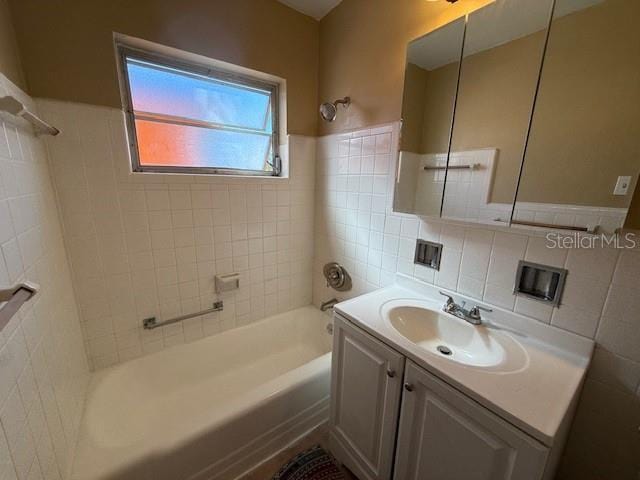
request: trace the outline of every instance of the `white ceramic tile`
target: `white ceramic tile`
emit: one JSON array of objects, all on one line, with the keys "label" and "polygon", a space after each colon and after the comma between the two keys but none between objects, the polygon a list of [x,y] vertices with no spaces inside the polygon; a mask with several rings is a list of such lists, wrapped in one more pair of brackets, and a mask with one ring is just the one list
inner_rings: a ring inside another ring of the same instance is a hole
[{"label": "white ceramic tile", "polygon": [[453,250],[461,252],[463,248],[464,242],[465,230],[462,226],[449,224],[443,224],[441,228],[440,237],[440,242],[444,245],[451,250]]},{"label": "white ceramic tile", "polygon": [[[61,236],[62,231],[52,194],[47,153],[40,140],[29,131],[8,126],[10,140],[5,139],[6,123],[0,121],[0,157],[6,152],[12,158],[0,160],[0,283],[4,284],[24,280],[32,280],[40,284],[42,292],[22,308],[0,335],[0,455],[0,479],[57,479],[69,464],[80,418],[88,377],[88,366],[83,343],[80,323],[73,292],[69,267]],[[68,200],[69,211],[65,218],[65,230],[72,235],[69,244],[94,246],[85,248],[75,257],[80,268],[88,272],[89,254],[95,265],[97,255],[96,230],[90,217],[86,191],[72,174],[73,181],[64,184],[67,193],[60,196],[61,204]],[[90,299],[87,303],[88,313],[98,309],[95,284],[88,282],[83,287]],[[0,74],[0,89],[9,82]],[[100,223],[101,232],[107,223],[106,219]],[[47,457],[43,445],[50,445]],[[80,199],[85,204],[73,204]],[[60,167],[59,172],[71,170]]]},{"label": "white ceramic tile", "polygon": [[401,230],[401,224],[402,218],[397,216],[387,216],[385,222],[385,233],[393,235],[399,235]]},{"label": "white ceramic tile", "polygon": [[501,232],[496,232],[493,244],[487,278],[487,282],[497,286],[502,286],[506,289],[513,290],[518,262],[524,258],[528,239],[523,235],[517,235]]},{"label": "white ceramic tile", "polygon": [[[588,248],[570,249],[568,253],[565,268],[567,268],[573,277],[577,277],[608,284],[611,282],[618,258],[620,256],[620,264],[618,270],[622,280],[625,275],[623,271],[629,258],[628,267],[640,269],[640,259],[635,266],[633,260],[623,252],[613,248],[604,247],[606,248]],[[640,258],[640,254],[635,256]]]},{"label": "white ceramic tile", "polygon": [[400,236],[407,237],[413,239],[417,238],[419,226],[419,222],[418,218],[414,217],[415,218],[407,217],[403,217],[401,221],[401,225]]},{"label": "white ceramic tile", "polygon": [[640,363],[635,362],[600,348],[596,348],[588,374],[592,378],[603,383],[627,392],[635,392],[640,386]]},{"label": "white ceramic tile", "polygon": [[465,235],[461,265],[461,274],[484,284],[487,276],[487,273],[494,235],[492,231],[477,229],[468,229]]},{"label": "white ceramic tile", "polygon": [[546,323],[550,323],[553,312],[553,307],[540,301],[521,296],[516,296],[514,311],[523,315],[528,316]]},{"label": "white ceramic tile", "polygon": [[640,270],[640,249],[633,249],[623,250],[619,256],[614,275],[613,282],[619,284],[633,284],[638,282],[638,273]]},{"label": "white ceramic tile", "polygon": [[605,316],[601,319],[596,336],[596,341],[606,349],[628,358],[636,362],[640,362],[640,329],[637,324],[622,322],[615,318]]},{"label": "white ceramic tile", "polygon": [[592,338],[594,337],[605,302],[609,288],[608,283],[599,282],[595,276],[581,276],[570,274],[567,279],[560,307],[555,309],[552,318],[552,325]]},{"label": "white ceramic tile", "polygon": [[497,285],[490,283],[486,283],[484,291],[484,296],[483,300],[487,303],[501,307],[510,310],[514,309],[516,298],[511,289],[506,288],[501,285]]},{"label": "white ceramic tile", "polygon": [[440,224],[421,221],[420,222],[418,237],[423,240],[439,243],[440,242],[441,226]]},{"label": "white ceramic tile", "polygon": [[525,256],[525,260],[545,265],[556,267],[564,267],[565,262],[569,249],[551,248],[551,243],[544,237],[529,237],[527,248]]},{"label": "white ceramic tile", "polygon": [[456,290],[459,276],[462,253],[456,250],[450,249],[445,244],[442,254],[440,268],[435,277],[435,284],[441,287],[452,290]]},{"label": "white ceramic tile", "polygon": [[[212,286],[215,273],[247,272],[251,264],[255,275],[267,279],[269,268],[259,255],[274,253],[277,258],[270,281],[281,281],[287,294],[280,294],[283,300],[275,303],[278,311],[290,304],[301,305],[308,303],[311,295],[315,160],[315,140],[293,136],[289,137],[290,179],[248,179],[159,175],[119,176],[116,172],[129,170],[123,118],[113,109],[52,101],[40,101],[45,110],[54,114],[65,111],[61,127],[64,132],[75,133],[63,143],[52,138],[47,140],[54,162],[54,183],[59,187],[69,185],[74,188],[61,201],[62,214],[66,218],[77,209],[79,200],[91,203],[102,202],[99,191],[79,189],[69,178],[83,165],[83,158],[101,155],[98,143],[91,141],[92,130],[84,128],[78,121],[90,114],[94,122],[101,123],[112,117],[118,120],[108,122],[114,144],[107,154],[105,175],[117,179],[113,184],[118,200],[112,220],[107,220],[101,212],[83,211],[85,223],[101,225],[100,230],[125,229],[124,250],[120,253],[100,231],[102,246],[94,252],[96,234],[91,238],[69,243],[75,282],[78,286],[114,273],[131,275],[135,295],[134,318],[113,315],[113,307],[134,303],[125,290],[113,292],[105,309],[84,296],[84,289],[79,287],[80,303],[91,307],[82,309],[89,355],[94,367],[105,366],[158,350],[158,343],[145,347],[132,343],[125,334],[133,322],[136,327],[145,316],[162,314],[169,317],[168,303],[184,302],[174,314],[180,314],[186,308],[197,311],[190,305],[194,298],[204,297],[206,306],[216,299]],[[240,290],[225,301],[229,314],[227,326],[234,326],[236,315],[255,321],[267,315],[260,302],[244,302],[238,311],[231,308],[232,300],[243,298]],[[195,340],[205,334],[203,328],[195,327],[174,331],[161,346]],[[345,154],[347,173],[349,169],[349,145],[353,146],[351,172],[359,186],[361,140],[347,141]],[[354,191],[362,222],[371,209],[373,185],[371,180],[371,192]],[[360,239],[364,246],[369,240],[369,232],[362,229]],[[294,274],[303,277],[304,281],[291,281]],[[224,327],[206,330],[215,333]],[[130,343],[122,344],[122,338],[128,338]],[[55,168],[62,161],[66,168]]]}]

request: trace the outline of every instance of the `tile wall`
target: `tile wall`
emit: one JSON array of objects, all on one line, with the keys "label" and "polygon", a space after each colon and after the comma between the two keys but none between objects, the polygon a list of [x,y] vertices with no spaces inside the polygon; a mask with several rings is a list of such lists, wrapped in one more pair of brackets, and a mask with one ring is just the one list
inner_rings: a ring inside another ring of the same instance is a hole
[{"label": "tile wall", "polygon": [[[53,479],[66,478],[75,445],[89,375],[73,288],[43,142],[34,136],[30,127],[12,117],[0,117],[0,287],[6,287],[26,280],[38,283],[41,289],[39,294],[24,305],[0,334],[0,479]],[[33,108],[31,100],[0,74],[0,97],[10,93]]]},{"label": "tile wall", "polygon": [[[424,220],[416,216],[390,213],[396,160],[391,154],[397,141],[397,124],[318,138],[317,146],[316,227],[316,244],[314,268],[314,304],[333,297],[346,298],[392,283],[397,272],[470,296],[596,340],[597,347],[560,472],[561,479],[621,478],[636,479],[640,468],[640,286],[640,249],[624,250],[609,248],[583,249],[550,249],[544,236],[521,230]],[[569,272],[561,308],[554,308],[511,294],[517,263],[521,259],[567,268]],[[322,265],[328,261],[339,261],[352,274],[354,289],[346,295],[339,295],[326,288],[322,275]],[[441,268],[439,272],[412,264],[416,237],[444,244]]]},{"label": "tile wall", "polygon": [[[39,99],[39,107],[44,117],[60,127],[63,133],[47,142],[80,311],[82,328],[91,367],[98,369],[251,322],[269,315],[311,303],[312,281],[315,138],[291,136],[282,153],[290,158],[290,179],[251,179],[181,175],[131,174],[123,113],[116,109]],[[241,290],[224,296],[224,311],[149,331],[140,327],[145,317],[155,316],[160,320],[210,307],[216,296],[214,292],[214,274],[241,273]]]}]

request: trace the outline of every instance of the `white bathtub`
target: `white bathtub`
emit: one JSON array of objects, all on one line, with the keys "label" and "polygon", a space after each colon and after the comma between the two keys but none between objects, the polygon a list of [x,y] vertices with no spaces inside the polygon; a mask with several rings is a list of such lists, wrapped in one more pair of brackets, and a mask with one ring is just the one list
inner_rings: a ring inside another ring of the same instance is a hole
[{"label": "white bathtub", "polygon": [[328,413],[331,338],[324,328],[330,319],[314,307],[304,307],[188,344],[178,346],[98,372],[93,377],[88,395],[71,478],[75,480],[115,479],[122,480],[232,479],[279,450],[299,436],[326,420]]}]

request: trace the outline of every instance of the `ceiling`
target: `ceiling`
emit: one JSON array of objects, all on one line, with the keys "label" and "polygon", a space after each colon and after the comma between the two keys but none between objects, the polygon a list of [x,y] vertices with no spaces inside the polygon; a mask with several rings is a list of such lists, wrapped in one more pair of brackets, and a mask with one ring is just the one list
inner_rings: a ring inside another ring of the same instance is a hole
[{"label": "ceiling", "polygon": [[437,68],[441,66],[459,61],[464,31],[464,19],[461,18],[449,24],[413,41],[408,45],[407,54],[407,61],[429,71]]},{"label": "ceiling", "polygon": [[327,14],[343,0],[277,0],[282,3],[302,13],[319,20]]}]

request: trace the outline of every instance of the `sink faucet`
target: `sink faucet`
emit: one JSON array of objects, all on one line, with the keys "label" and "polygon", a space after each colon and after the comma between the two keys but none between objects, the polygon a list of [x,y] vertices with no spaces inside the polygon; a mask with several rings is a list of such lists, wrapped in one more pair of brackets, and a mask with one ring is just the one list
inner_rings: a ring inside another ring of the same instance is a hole
[{"label": "sink faucet", "polygon": [[490,312],[493,310],[477,305],[468,310],[464,308],[465,302],[460,305],[456,304],[452,297],[444,292],[439,292],[442,296],[448,297],[442,309],[445,312],[464,320],[473,325],[482,325],[481,311]]},{"label": "sink faucet", "polygon": [[333,298],[334,299],[331,299],[322,303],[320,308],[323,312],[331,308],[339,302],[337,299]]}]

